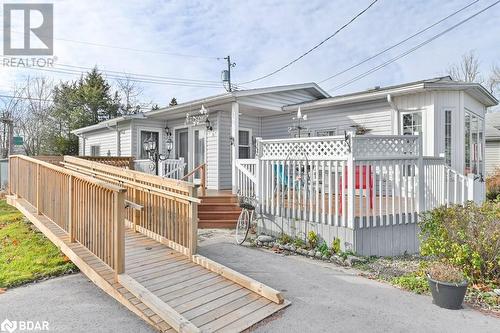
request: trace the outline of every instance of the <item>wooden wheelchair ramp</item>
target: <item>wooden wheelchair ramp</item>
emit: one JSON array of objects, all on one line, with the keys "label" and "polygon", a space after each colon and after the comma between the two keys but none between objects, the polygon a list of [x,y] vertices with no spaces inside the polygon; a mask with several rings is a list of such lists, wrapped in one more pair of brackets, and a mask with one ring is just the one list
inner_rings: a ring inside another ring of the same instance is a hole
[{"label": "wooden wheelchair ramp", "polygon": [[70,259],[95,284],[130,310],[160,331],[167,332],[240,332],[250,327],[289,304],[278,291],[196,253],[197,239],[197,206],[200,201],[196,196],[196,189],[190,184],[160,178],[95,162],[65,157],[65,161],[72,162],[71,169],[55,165],[25,156],[11,156],[9,162],[9,190],[8,203],[16,207]]},{"label": "wooden wheelchair ramp", "polygon": [[125,233],[125,273],[116,276],[114,271],[95,255],[79,243],[71,243],[66,232],[53,222],[44,216],[37,214],[36,209],[22,198],[8,197],[8,202],[17,208],[43,233],[71,259],[90,280],[133,312],[159,330],[163,332],[241,332],[290,304],[281,297],[280,293],[269,287],[206,258],[199,255],[188,256],[142,234],[134,232],[128,228]]},{"label": "wooden wheelchair ramp", "polygon": [[[289,304],[282,299],[280,294],[270,288],[199,255],[195,255],[191,257],[184,255],[166,246],[133,231],[128,229],[126,233],[126,253],[125,274],[119,276],[119,281],[133,294],[152,309],[166,321],[170,315],[179,325],[176,329],[185,331],[222,332],[239,332],[249,327]],[[246,287],[254,289],[259,292],[252,291]]]}]

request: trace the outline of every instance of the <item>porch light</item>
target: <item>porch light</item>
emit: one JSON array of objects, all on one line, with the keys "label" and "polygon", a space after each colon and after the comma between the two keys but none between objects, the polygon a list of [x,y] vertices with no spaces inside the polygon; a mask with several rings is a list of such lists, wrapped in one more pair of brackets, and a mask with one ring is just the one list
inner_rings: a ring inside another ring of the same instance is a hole
[{"label": "porch light", "polygon": [[169,158],[170,154],[173,149],[173,136],[172,132],[168,126],[167,124],[165,127],[166,142],[165,140],[165,147],[167,151],[167,156],[165,157]]},{"label": "porch light", "polygon": [[156,151],[157,147],[156,146],[156,139],[155,141],[152,135],[147,139],[143,141],[143,148],[146,152],[151,153],[155,151]]},{"label": "porch light", "polygon": [[195,114],[187,113],[186,116],[186,122],[185,120],[186,125],[190,125],[197,126],[207,122],[208,120],[208,110],[202,105],[200,110],[196,113]]}]

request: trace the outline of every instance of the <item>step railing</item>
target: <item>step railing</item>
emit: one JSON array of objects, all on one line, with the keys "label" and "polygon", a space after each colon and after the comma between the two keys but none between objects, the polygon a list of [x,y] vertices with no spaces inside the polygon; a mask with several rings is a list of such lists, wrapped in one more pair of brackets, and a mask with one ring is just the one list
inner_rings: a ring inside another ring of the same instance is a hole
[{"label": "step railing", "polygon": [[78,158],[65,156],[63,164],[66,168],[85,174],[110,183],[122,186],[127,189],[126,197],[127,207],[124,212],[126,219],[134,230],[141,232],[187,255],[195,254],[197,249],[198,205],[200,201],[197,197],[195,187],[191,183],[143,173],[138,171],[128,170]]},{"label": "step railing", "polygon": [[204,196],[206,195],[206,164],[204,163],[198,166],[189,172],[180,179],[184,181],[191,179],[189,178],[192,178],[194,184],[194,176],[198,173],[200,177],[200,184],[199,184],[201,191],[201,195]]},{"label": "step railing", "polygon": [[23,199],[36,209],[37,215],[43,215],[56,224],[67,233],[71,242],[78,242],[85,247],[109,266],[118,274],[123,273],[125,260],[124,243],[124,224],[125,188],[84,175],[37,159],[24,156],[14,155],[9,158],[9,192],[17,198]]},{"label": "step railing", "polygon": [[159,163],[160,176],[167,178],[176,179],[180,180],[184,177],[185,169],[187,164],[185,163],[183,157],[178,159],[169,159],[161,160]]},{"label": "step railing", "polygon": [[258,159],[237,159],[235,162],[236,177],[237,183],[237,191],[240,195],[248,197],[257,197],[257,182],[258,176],[257,172],[258,168]]}]

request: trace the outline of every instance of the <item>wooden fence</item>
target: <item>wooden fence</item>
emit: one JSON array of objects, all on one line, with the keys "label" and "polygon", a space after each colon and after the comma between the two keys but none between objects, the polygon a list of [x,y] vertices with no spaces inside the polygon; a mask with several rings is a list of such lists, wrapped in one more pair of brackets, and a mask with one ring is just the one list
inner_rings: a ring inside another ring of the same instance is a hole
[{"label": "wooden fence", "polygon": [[68,234],[72,242],[79,242],[115,270],[118,275],[124,272],[124,236],[123,213],[125,205],[124,196],[125,188],[101,181],[44,161],[24,156],[14,155],[9,158],[10,180],[9,193],[25,200],[35,208],[38,214],[43,215],[55,223]]},{"label": "wooden fence", "polygon": [[128,170],[78,158],[65,156],[63,164],[67,168],[110,183],[123,187],[127,189],[125,197],[128,207],[124,214],[126,219],[135,229],[168,245],[185,254],[196,254],[197,234],[197,206],[200,201],[196,196],[196,189],[192,184],[187,182],[159,177],[132,170]]}]

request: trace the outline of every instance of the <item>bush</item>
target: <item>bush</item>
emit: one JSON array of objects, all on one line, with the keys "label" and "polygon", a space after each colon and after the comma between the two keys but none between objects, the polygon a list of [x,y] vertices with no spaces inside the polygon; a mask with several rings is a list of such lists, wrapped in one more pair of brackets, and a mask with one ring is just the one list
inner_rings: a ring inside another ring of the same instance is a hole
[{"label": "bush", "polygon": [[500,168],[497,168],[493,174],[486,179],[486,187],[487,191],[486,195],[487,199],[492,201],[497,199],[500,200]]},{"label": "bush", "polygon": [[441,207],[422,214],[420,223],[421,254],[425,256],[433,256],[444,260],[462,270],[467,278],[473,282],[491,282],[500,283],[500,201],[490,202],[486,201],[481,207],[469,201],[463,206]]},{"label": "bush", "polygon": [[414,292],[418,294],[424,294],[429,292],[429,288],[427,280],[422,274],[415,273],[408,274],[392,278],[391,283],[403,289],[408,290]]},{"label": "bush", "polygon": [[334,254],[340,253],[341,249],[341,245],[340,240],[339,238],[334,238],[333,242],[332,243],[332,247],[331,249]]},{"label": "bush", "polygon": [[318,244],[319,237],[318,236],[314,231],[309,231],[307,235],[308,242],[310,247],[313,249],[315,249]]}]

